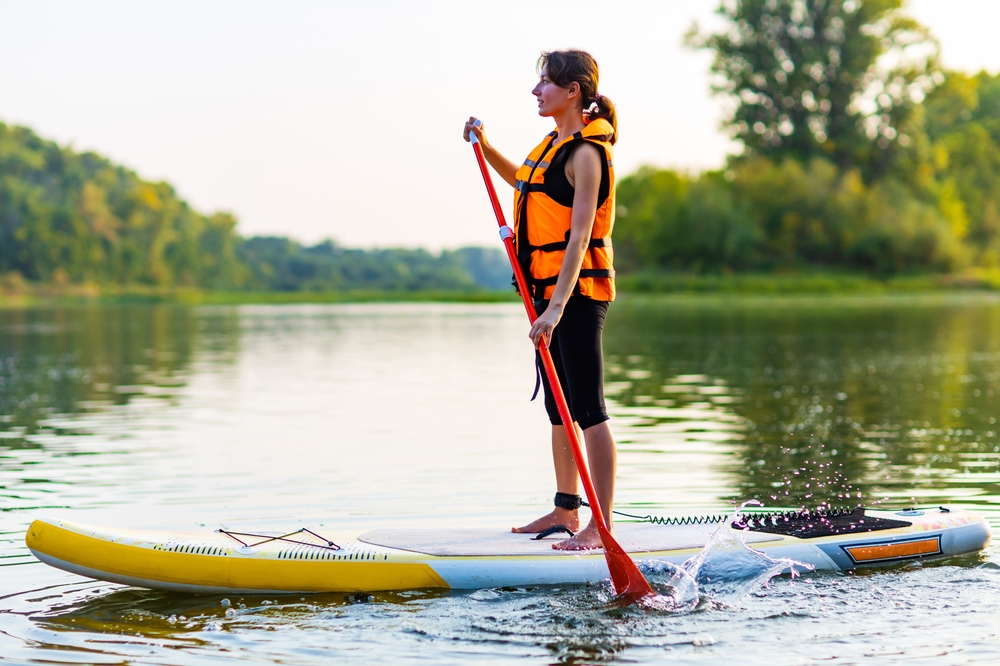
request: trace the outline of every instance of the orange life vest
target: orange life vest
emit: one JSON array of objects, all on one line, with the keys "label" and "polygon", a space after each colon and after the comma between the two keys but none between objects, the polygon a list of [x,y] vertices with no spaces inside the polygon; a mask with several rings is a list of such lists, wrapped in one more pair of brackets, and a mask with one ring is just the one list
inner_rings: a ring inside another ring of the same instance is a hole
[{"label": "orange life vest", "polygon": [[[562,265],[570,234],[572,211],[572,191],[564,175],[565,163],[580,142],[588,142],[598,147],[602,163],[602,175],[596,212],[589,247],[585,255],[574,293],[600,301],[613,301],[616,293],[615,288],[611,237],[615,215],[615,185],[611,139],[615,130],[605,119],[598,119],[585,126],[583,130],[556,143],[556,131],[551,132],[531,153],[516,173],[515,196],[515,242],[518,258],[535,299],[550,299]],[[547,183],[546,174],[552,176]]]}]

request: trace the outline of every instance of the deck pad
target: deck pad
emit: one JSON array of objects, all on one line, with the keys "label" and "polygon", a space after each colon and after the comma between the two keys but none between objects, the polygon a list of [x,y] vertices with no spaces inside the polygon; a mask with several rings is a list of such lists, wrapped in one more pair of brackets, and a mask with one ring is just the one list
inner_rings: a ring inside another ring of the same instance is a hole
[{"label": "deck pad", "polygon": [[[868,510],[862,507],[855,507],[849,510],[838,510],[822,512],[814,512],[806,511],[749,513],[741,516],[735,526],[760,532],[785,535],[803,539],[809,539],[842,534],[867,533],[909,527],[912,522],[892,517],[869,515]],[[905,511],[895,515],[906,515]]]},{"label": "deck pad", "polygon": [[[360,535],[357,540],[368,544],[436,556],[475,556],[494,557],[517,556],[564,556],[578,552],[552,549],[553,544],[566,536],[555,535],[539,541],[533,540],[535,535],[500,532],[494,529],[376,529]],[[616,538],[626,551],[632,553],[656,552],[702,548],[720,525],[716,523],[676,526],[665,526],[646,523],[636,524],[620,523],[615,526]],[[747,544],[781,540],[778,535],[745,531],[741,533]]]}]

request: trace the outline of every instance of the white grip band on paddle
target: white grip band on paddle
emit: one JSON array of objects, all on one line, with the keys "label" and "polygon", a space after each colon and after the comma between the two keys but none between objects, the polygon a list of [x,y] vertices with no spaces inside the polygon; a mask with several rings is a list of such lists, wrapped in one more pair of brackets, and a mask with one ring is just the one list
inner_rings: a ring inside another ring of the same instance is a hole
[{"label": "white grip band on paddle", "polygon": [[[470,143],[474,144],[479,143],[479,140],[475,133],[470,129],[469,133]],[[473,126],[477,128],[482,126],[482,120],[478,119],[474,121]]]},{"label": "white grip band on paddle", "polygon": [[499,228],[499,232],[502,242],[508,238],[514,238],[514,231],[508,225],[504,225]]}]

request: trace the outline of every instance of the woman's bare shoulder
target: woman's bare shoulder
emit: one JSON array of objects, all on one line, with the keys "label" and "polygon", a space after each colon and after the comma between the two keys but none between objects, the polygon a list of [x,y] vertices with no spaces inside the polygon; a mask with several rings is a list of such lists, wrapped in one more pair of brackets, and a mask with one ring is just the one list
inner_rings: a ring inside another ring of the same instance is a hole
[{"label": "woman's bare shoulder", "polygon": [[599,147],[588,141],[582,141],[580,145],[575,149],[567,164],[566,174],[573,182],[582,176],[588,180],[600,180],[600,174],[601,162],[600,158]]}]

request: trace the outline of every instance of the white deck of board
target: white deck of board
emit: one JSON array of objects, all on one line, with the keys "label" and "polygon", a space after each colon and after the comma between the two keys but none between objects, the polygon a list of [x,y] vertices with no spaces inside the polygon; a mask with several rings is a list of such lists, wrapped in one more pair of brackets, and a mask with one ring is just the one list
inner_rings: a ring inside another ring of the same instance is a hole
[{"label": "white deck of board", "polygon": [[[498,531],[494,529],[376,529],[358,536],[359,542],[435,556],[556,556],[577,555],[582,552],[553,550],[552,544],[568,536],[564,534],[553,535],[540,541],[533,540],[534,535]],[[616,525],[616,538],[626,551],[632,553],[656,552],[702,548],[718,528],[718,524],[660,526],[647,523],[622,523]],[[782,536],[747,531],[740,534],[748,544],[779,540]]]}]

